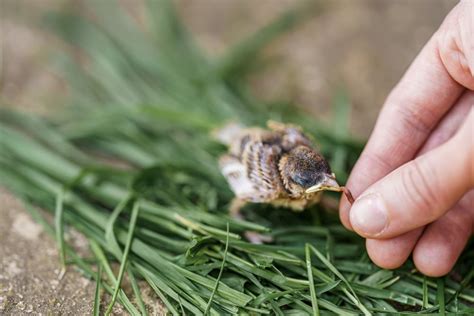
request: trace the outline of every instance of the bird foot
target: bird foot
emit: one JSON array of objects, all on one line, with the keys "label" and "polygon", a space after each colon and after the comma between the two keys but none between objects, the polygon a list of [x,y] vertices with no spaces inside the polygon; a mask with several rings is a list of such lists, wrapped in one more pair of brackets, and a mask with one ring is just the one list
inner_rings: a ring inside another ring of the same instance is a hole
[{"label": "bird foot", "polygon": [[245,231],[244,234],[245,238],[251,243],[254,244],[258,244],[269,243],[273,241],[273,237],[272,237],[268,235],[263,235],[257,232],[251,231]]},{"label": "bird foot", "polygon": [[[255,244],[259,244],[268,243],[273,241],[272,237],[267,235],[263,235],[257,232],[253,231],[245,231],[244,234],[245,238],[251,243]],[[236,198],[233,199],[231,203],[230,208],[230,214],[232,218],[243,220],[244,216],[242,215],[241,210],[244,207],[247,202],[244,200]]]}]

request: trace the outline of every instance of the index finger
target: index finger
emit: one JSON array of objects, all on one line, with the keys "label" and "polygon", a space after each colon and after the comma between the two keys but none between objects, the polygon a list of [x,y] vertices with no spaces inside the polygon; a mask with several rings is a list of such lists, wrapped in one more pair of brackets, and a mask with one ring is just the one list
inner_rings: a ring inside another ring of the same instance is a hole
[{"label": "index finger", "polygon": [[[353,193],[356,198],[368,187],[398,167],[412,159],[421,147],[434,127],[461,95],[465,88],[452,78],[440,57],[440,39],[443,34],[445,25],[451,23],[450,19],[456,18],[456,7],[446,19],[442,26],[431,38],[414,61],[398,84],[389,95],[383,107],[371,136],[364,150],[354,168],[346,185]],[[340,206],[340,219],[347,228],[352,229],[349,220],[349,211],[350,205],[343,196]]]}]

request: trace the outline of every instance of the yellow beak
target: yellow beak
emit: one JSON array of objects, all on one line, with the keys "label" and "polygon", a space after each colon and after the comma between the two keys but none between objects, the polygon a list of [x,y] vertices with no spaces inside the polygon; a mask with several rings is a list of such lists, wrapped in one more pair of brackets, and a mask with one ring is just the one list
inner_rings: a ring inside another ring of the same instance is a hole
[{"label": "yellow beak", "polygon": [[322,182],[307,189],[306,189],[305,193],[307,194],[314,193],[321,191],[333,191],[340,192],[343,190],[342,189],[339,185],[335,179],[334,175],[330,175],[332,176],[327,176]]}]

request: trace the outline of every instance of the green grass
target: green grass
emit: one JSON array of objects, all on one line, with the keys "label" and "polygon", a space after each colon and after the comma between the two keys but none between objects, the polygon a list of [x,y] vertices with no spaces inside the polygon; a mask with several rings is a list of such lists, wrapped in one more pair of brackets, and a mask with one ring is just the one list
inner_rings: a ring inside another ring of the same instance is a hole
[{"label": "green grass", "polygon": [[222,261],[218,276],[217,277],[215,285],[213,289],[207,305],[204,314],[208,314],[212,302],[219,285],[225,265],[227,256],[229,241],[229,226],[227,222],[227,233],[225,247]]},{"label": "green grass", "polygon": [[313,315],[317,315],[319,316],[319,308],[317,298],[317,296],[314,284],[314,279],[312,271],[311,255],[310,250],[310,245],[306,243],[305,248],[306,266],[307,270],[309,286],[310,290],[312,309]]},{"label": "green grass", "polygon": [[135,201],[132,209],[132,213],[126,241],[124,250],[120,262],[121,262],[117,279],[114,292],[110,303],[104,315],[109,315],[112,311],[112,309],[116,301],[119,292],[121,288],[121,284],[123,279],[126,267],[132,241],[133,241],[134,233],[139,212],[140,206],[139,201]]},{"label": "green grass", "polygon": [[96,279],[96,287],[94,297],[93,316],[99,316],[100,314],[100,292],[101,286],[102,270],[101,266],[99,263]]},{"label": "green grass", "polygon": [[[342,227],[334,211],[318,206],[298,214],[266,205],[250,205],[244,209],[246,221],[228,217],[228,206],[233,196],[217,167],[217,159],[226,149],[211,138],[209,132],[231,120],[238,120],[248,125],[263,125],[269,119],[298,123],[313,136],[323,152],[333,165],[339,179],[345,179],[363,147],[363,142],[351,138],[348,132],[349,97],[340,91],[336,93],[333,122],[320,122],[286,102],[263,103],[249,94],[245,81],[248,74],[264,64],[257,53],[266,43],[296,23],[308,9],[295,9],[231,48],[223,57],[208,59],[195,44],[168,1],[150,1],[145,32],[136,26],[132,19],[111,1],[86,1],[84,11],[49,14],[45,24],[82,55],[82,63],[67,52],[59,52],[52,58],[69,85],[70,97],[62,112],[44,118],[0,109],[0,183],[24,200],[28,211],[56,238],[65,262],[72,263],[87,277],[97,282],[93,313],[107,300],[101,298],[101,289],[111,295],[132,315],[147,314],[136,279],[144,280],[172,315],[269,314],[273,315],[330,314],[344,315],[409,313],[474,313],[474,291],[472,283],[474,260],[474,248],[470,242],[451,275],[438,281],[421,276],[410,261],[395,271],[382,270],[371,263],[365,251],[363,240]],[[89,238],[93,259],[79,257],[64,237],[71,226]],[[245,230],[261,231],[273,237],[274,243],[262,245],[251,244],[240,237]],[[47,222],[37,207],[57,214],[54,227]],[[133,288],[130,292],[122,290],[119,283],[127,275]],[[121,269],[116,277],[110,266],[117,261]],[[140,208],[129,212],[134,201],[139,201]],[[338,125],[337,134],[327,127]]]}]

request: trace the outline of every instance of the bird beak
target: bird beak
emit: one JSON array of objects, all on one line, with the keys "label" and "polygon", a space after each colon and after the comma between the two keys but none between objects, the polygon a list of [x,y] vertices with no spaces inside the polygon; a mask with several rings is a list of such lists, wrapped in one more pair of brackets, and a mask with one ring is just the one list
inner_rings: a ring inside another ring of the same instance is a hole
[{"label": "bird beak", "polygon": [[321,183],[311,187],[306,190],[305,193],[308,194],[317,192],[322,191],[333,191],[340,192],[343,190],[342,189],[339,185],[335,179],[335,174],[330,174],[332,175],[326,175],[324,180]]}]

